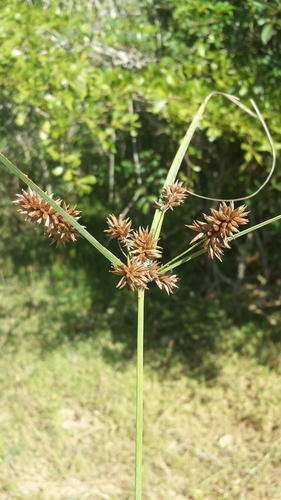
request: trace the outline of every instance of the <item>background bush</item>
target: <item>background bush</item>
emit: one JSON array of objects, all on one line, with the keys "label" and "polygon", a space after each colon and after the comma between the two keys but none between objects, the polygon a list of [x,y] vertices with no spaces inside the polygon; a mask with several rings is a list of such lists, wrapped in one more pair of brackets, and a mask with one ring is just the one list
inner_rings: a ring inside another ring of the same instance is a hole
[{"label": "background bush", "polygon": [[[114,242],[108,243],[103,232],[107,214],[126,210],[136,227],[150,223],[152,212],[151,203],[158,193],[179,143],[196,111],[208,93],[215,90],[238,95],[247,106],[249,98],[254,98],[269,126],[278,152],[281,146],[280,102],[281,8],[279,2],[232,1],[210,2],[178,0],[156,1],[132,0],[108,2],[12,0],[0,11],[0,106],[1,110],[0,145],[2,152],[45,190],[78,205],[83,212],[82,222],[99,240],[113,248]],[[182,352],[196,352],[194,363],[198,363],[209,349],[241,349],[245,342],[250,346],[248,354],[259,353],[262,346],[269,352],[271,343],[278,344],[280,265],[280,224],[276,223],[232,244],[233,252],[227,252],[222,266],[203,258],[181,269],[180,290],[169,300],[156,290],[150,291],[151,303],[147,309],[150,342],[162,340],[164,346],[171,337]],[[65,249],[49,247],[47,241],[24,222],[10,202],[22,186],[1,166],[0,188],[1,260],[5,277],[28,274],[30,267],[37,272],[61,272],[60,281],[65,282],[65,268],[82,273],[91,289],[93,310],[105,315],[114,335],[121,336],[127,345],[133,345],[135,300],[131,293],[114,291],[115,278],[108,273],[108,265],[84,240]],[[263,182],[271,166],[269,146],[259,123],[247,117],[226,101],[217,97],[211,100],[183,164],[179,175],[189,189],[206,196],[232,198],[250,194]],[[183,226],[210,208],[210,203],[190,196],[184,205],[166,217],[161,243],[166,260],[186,248],[192,236]],[[280,213],[280,159],[271,184],[250,202],[252,225]],[[108,313],[108,308],[116,310],[118,319]],[[75,325],[69,324],[70,336],[75,334]],[[257,339],[257,322],[262,333]],[[92,335],[91,329],[85,328],[85,335]],[[228,335],[235,330],[239,335]]]}]

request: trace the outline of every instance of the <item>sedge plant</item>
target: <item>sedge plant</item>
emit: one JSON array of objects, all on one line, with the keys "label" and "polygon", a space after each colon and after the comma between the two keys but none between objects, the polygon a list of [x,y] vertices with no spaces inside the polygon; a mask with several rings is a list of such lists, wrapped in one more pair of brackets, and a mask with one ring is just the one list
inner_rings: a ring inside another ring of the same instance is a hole
[{"label": "sedge plant", "polygon": [[[109,238],[117,238],[122,252],[122,260],[106,248],[79,223],[80,213],[75,207],[71,208],[59,199],[55,200],[44,192],[29,178],[0,153],[0,160],[11,172],[19,177],[29,187],[20,194],[14,202],[23,216],[32,223],[43,226],[45,232],[56,246],[76,241],[77,237],[85,237],[111,264],[111,271],[119,277],[117,287],[120,289],[127,286],[137,295],[138,308],[137,327],[136,405],[135,483],[135,500],[142,500],[142,458],[143,414],[143,359],[144,313],[145,293],[154,280],[161,291],[171,294],[177,288],[178,276],[174,273],[174,269],[204,253],[210,258],[222,259],[224,248],[230,248],[231,241],[263,226],[281,219],[281,215],[239,232],[239,226],[247,224],[247,206],[243,204],[235,208],[234,202],[245,200],[256,195],[270,179],[275,167],[275,151],[269,131],[255,103],[251,101],[254,111],[241,104],[237,97],[213,91],[203,102],[185,135],[169,170],[159,199],[155,201],[155,213],[150,227],[134,229],[130,218],[125,218],[121,213],[118,217],[114,214],[108,215],[106,233]],[[167,263],[161,263],[162,248],[158,245],[162,226],[166,212],[174,209],[186,200],[188,194],[199,196],[187,190],[177,178],[178,172],[185,154],[210,98],[218,94],[223,95],[261,123],[272,150],[272,166],[265,182],[252,194],[242,198],[218,200],[211,198],[206,199],[220,202],[218,210],[211,208],[211,214],[203,214],[204,221],[196,220],[186,226],[197,234],[191,241],[191,246]]]}]

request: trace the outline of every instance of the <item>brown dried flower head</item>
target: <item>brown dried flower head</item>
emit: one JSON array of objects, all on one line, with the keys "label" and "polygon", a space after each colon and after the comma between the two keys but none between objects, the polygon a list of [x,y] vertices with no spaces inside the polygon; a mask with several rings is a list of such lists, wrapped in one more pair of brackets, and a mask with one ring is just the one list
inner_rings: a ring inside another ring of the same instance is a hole
[{"label": "brown dried flower head", "polygon": [[177,275],[172,275],[172,271],[164,273],[159,273],[159,263],[155,261],[150,262],[148,261],[144,262],[135,256],[131,259],[127,256],[127,264],[113,265],[112,273],[123,276],[117,285],[117,288],[122,288],[127,285],[134,291],[137,289],[148,289],[147,284],[152,281],[155,281],[158,286],[161,290],[165,290],[169,294],[174,292],[174,288],[178,288],[176,283],[179,279]]},{"label": "brown dried flower head", "polygon": [[140,227],[138,231],[134,231],[129,240],[127,240],[127,245],[133,255],[144,261],[160,258],[162,254],[161,249],[162,248],[157,245],[158,239],[153,238],[153,234],[148,227],[145,229]]},{"label": "brown dried flower head", "polygon": [[156,261],[148,261],[148,260],[144,262],[144,264],[146,267],[147,271],[147,275],[150,281],[153,281],[158,277],[160,264]]},{"label": "brown dried flower head", "polygon": [[104,231],[112,238],[118,238],[126,247],[128,253],[127,258],[127,262],[112,266],[112,272],[122,277],[116,287],[121,289],[127,285],[134,291],[138,289],[147,289],[150,282],[155,281],[160,289],[173,294],[173,289],[178,286],[175,284],[178,279],[176,275],[172,275],[172,272],[162,273],[159,272],[160,264],[156,259],[161,257],[161,249],[157,244],[159,240],[153,237],[153,233],[148,227],[144,228],[140,227],[138,231],[133,231],[131,228],[132,223],[130,219],[123,219],[122,214],[117,219],[114,215],[110,215],[107,219],[108,229]]},{"label": "brown dried flower head", "polygon": [[168,271],[168,272],[160,274],[158,276],[155,280],[156,283],[161,290],[165,290],[168,294],[173,293],[173,289],[179,287],[175,284],[179,279],[177,275],[172,275],[172,271]]},{"label": "brown dried flower head", "polygon": [[[53,208],[38,194],[28,187],[27,191],[22,190],[22,194],[17,194],[18,199],[13,202],[17,206],[20,213],[25,216],[27,220],[38,225],[43,224],[45,234],[49,235],[52,239],[52,244],[55,243],[57,248],[60,244],[66,245],[64,244],[70,241],[76,241],[76,238],[81,236],[77,230],[62,216]],[[80,217],[80,211],[76,210],[76,207],[70,208],[63,202],[62,208],[77,221]],[[61,206],[62,200],[58,199],[56,201]]]},{"label": "brown dried flower head", "polygon": [[185,199],[188,195],[187,194],[187,189],[182,187],[183,183],[178,180],[173,184],[165,186],[164,190],[160,197],[160,201],[156,201],[155,204],[156,207],[164,211],[166,211],[169,209],[173,210],[174,207],[178,206],[183,203]]},{"label": "brown dried flower head", "polygon": [[141,261],[138,258],[134,257],[131,259],[127,256],[127,264],[122,263],[119,265],[113,265],[112,273],[123,276],[117,285],[117,288],[122,288],[127,285],[134,291],[137,289],[147,289],[147,283],[150,281],[147,270],[147,266]]},{"label": "brown dried flower head", "polygon": [[107,218],[107,222],[109,229],[105,230],[105,231],[111,239],[116,238],[118,238],[122,243],[126,243],[127,238],[131,230],[132,221],[128,218],[124,219],[122,215],[119,215],[118,219],[112,214]]},{"label": "brown dried flower head", "polygon": [[208,257],[211,258],[217,257],[221,261],[221,257],[223,254],[223,248],[230,248],[228,242],[228,238],[232,236],[239,231],[238,227],[247,223],[248,219],[244,218],[250,213],[245,211],[247,207],[246,205],[242,205],[234,210],[234,202],[231,201],[228,207],[225,202],[221,203],[218,210],[212,209],[211,210],[212,215],[203,214],[204,218],[206,222],[198,221],[194,221],[193,225],[187,225],[187,227],[199,233],[190,243],[193,243],[201,239],[204,241],[203,247],[208,253]]}]

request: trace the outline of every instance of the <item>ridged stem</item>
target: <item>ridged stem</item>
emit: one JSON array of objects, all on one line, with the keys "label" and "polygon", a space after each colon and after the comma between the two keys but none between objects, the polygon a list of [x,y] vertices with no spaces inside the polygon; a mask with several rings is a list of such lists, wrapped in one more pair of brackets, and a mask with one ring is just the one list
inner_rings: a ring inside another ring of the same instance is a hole
[{"label": "ridged stem", "polygon": [[143,348],[144,326],[144,289],[138,289],[138,315],[137,338],[137,366],[136,389],[136,437],[135,460],[135,500],[141,500],[142,496],[142,451],[143,429]]}]

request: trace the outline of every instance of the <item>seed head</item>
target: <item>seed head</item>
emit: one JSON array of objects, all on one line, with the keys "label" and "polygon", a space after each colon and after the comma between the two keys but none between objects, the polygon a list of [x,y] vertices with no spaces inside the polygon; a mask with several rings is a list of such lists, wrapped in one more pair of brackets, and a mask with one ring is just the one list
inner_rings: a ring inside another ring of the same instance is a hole
[{"label": "seed head", "polygon": [[105,230],[104,232],[108,233],[108,235],[111,239],[116,238],[118,238],[122,243],[126,243],[127,238],[131,230],[132,221],[128,218],[124,219],[122,215],[119,215],[118,219],[112,214],[107,218],[107,222],[109,229]]},{"label": "seed head", "polygon": [[127,245],[133,255],[144,261],[160,258],[162,254],[161,249],[162,248],[157,245],[158,239],[153,238],[153,234],[148,227],[145,229],[140,227],[138,231],[134,231],[129,240],[127,240]]},{"label": "seed head", "polygon": [[127,262],[119,265],[113,265],[111,272],[122,277],[116,287],[121,289],[127,285],[134,291],[138,289],[143,289],[147,290],[150,282],[155,281],[160,289],[173,294],[173,289],[178,286],[176,284],[178,277],[170,272],[160,274],[159,270],[161,265],[156,259],[161,258],[161,248],[157,245],[158,241],[148,227],[144,228],[140,227],[138,231],[133,231],[131,228],[132,223],[129,219],[125,219],[120,215],[117,219],[113,214],[107,218],[108,228],[105,232],[112,238],[117,238],[125,245],[127,252]]},{"label": "seed head", "polygon": [[131,259],[127,256],[127,264],[122,263],[121,265],[113,265],[112,273],[123,276],[117,285],[117,288],[122,288],[127,285],[134,291],[137,289],[147,289],[147,284],[150,280],[148,275],[147,268],[142,261],[135,257]]},{"label": "seed head", "polygon": [[[43,224],[45,234],[46,234],[53,238],[51,244],[56,243],[56,248],[62,243],[65,247],[65,243],[71,241],[75,242],[77,237],[81,237],[80,233],[62,216],[52,207],[38,194],[28,187],[27,191],[22,190],[22,194],[17,194],[18,199],[12,202],[20,208],[18,208],[19,212],[25,216],[27,220],[38,225]],[[76,210],[76,206],[71,208],[63,202],[62,208],[77,221],[80,217],[80,211]],[[58,199],[56,201],[61,206],[62,200]]]},{"label": "seed head", "polygon": [[185,199],[188,195],[187,194],[187,189],[182,187],[183,182],[178,180],[173,184],[165,186],[164,190],[160,197],[160,201],[156,201],[155,204],[156,207],[164,211],[166,211],[169,209],[173,210],[174,207],[178,206],[183,203]]},{"label": "seed head", "polygon": [[242,205],[236,209],[234,209],[234,202],[232,200],[228,207],[225,202],[221,203],[218,210],[212,209],[211,210],[212,215],[202,214],[206,222],[198,221],[194,221],[192,225],[187,225],[187,227],[199,233],[190,243],[194,243],[202,238],[203,243],[203,247],[208,253],[208,257],[211,258],[217,257],[221,262],[223,253],[223,248],[230,248],[228,242],[228,238],[233,236],[233,234],[239,232],[238,227],[247,223],[248,219],[245,218],[249,211],[245,212],[247,205]]},{"label": "seed head", "polygon": [[177,275],[172,275],[172,271],[168,271],[168,272],[160,274],[159,273],[157,277],[155,280],[156,283],[161,290],[165,290],[168,294],[173,293],[173,289],[179,287],[175,284],[179,279]]}]

